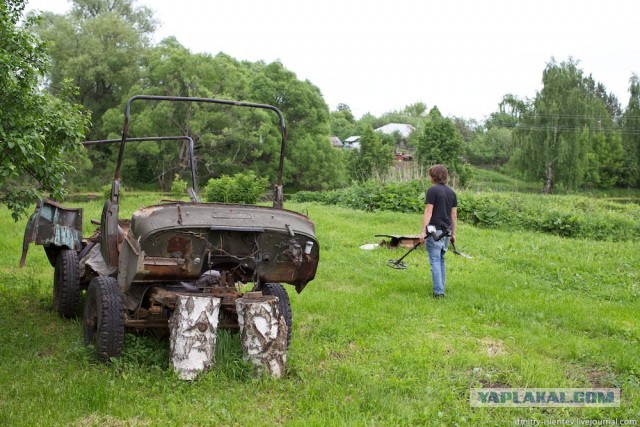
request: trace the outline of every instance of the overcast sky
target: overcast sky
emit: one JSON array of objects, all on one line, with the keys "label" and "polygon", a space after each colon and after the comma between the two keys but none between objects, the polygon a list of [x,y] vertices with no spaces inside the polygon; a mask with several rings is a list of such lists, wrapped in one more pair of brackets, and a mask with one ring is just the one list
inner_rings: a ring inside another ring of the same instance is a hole
[{"label": "overcast sky", "polygon": [[[207,52],[214,55],[223,52],[239,60],[272,62],[278,59],[301,80],[307,79],[318,87],[332,111],[340,103],[347,104],[358,118],[368,112],[377,115],[402,108],[416,102],[423,102],[430,108],[436,105],[444,115],[483,119],[496,110],[503,95],[511,93],[522,98],[532,98],[541,87],[542,71],[553,56],[559,63],[571,57],[580,61],[580,67],[617,96],[623,107],[629,102],[628,85],[632,73],[640,74],[640,0],[386,0],[137,0],[137,4],[150,7],[159,23],[154,42],[171,35],[194,53]],[[71,7],[67,0],[29,0],[29,8],[64,13]]]}]

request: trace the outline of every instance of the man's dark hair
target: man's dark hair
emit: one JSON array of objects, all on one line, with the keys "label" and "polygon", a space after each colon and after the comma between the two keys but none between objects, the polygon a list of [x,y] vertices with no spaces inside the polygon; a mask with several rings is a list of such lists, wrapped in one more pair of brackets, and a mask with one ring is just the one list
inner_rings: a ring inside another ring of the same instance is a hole
[{"label": "man's dark hair", "polygon": [[446,184],[448,181],[448,170],[444,165],[440,164],[436,164],[430,168],[428,172],[430,176],[435,184]]}]

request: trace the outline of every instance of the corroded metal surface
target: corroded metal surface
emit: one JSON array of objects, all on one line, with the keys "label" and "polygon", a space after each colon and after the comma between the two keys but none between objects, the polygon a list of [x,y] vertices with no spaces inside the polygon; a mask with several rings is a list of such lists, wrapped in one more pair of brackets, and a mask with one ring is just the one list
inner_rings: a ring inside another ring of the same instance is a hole
[{"label": "corroded metal surface", "polygon": [[[35,211],[28,221],[24,235],[22,256],[20,262],[20,267],[24,267],[29,244],[32,243],[45,246],[45,248],[66,248],[78,251],[82,248],[82,209],[76,208],[66,208],[52,200],[46,199],[38,202]],[[47,253],[52,264],[56,258],[48,252]]]},{"label": "corroded metal surface", "polygon": [[315,236],[314,225],[308,218],[295,212],[268,207],[211,203],[170,203],[144,208],[134,213],[130,229],[120,255],[120,269],[127,274],[118,276],[120,285],[125,292],[135,282],[189,280],[198,279],[206,270],[231,270],[238,281],[282,282],[300,286],[300,290],[315,277],[319,256],[319,246]]}]

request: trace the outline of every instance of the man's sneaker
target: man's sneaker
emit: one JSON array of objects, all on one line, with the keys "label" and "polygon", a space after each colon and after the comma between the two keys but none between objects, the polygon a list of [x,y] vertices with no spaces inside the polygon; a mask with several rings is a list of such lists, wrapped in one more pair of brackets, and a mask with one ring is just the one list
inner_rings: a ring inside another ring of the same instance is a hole
[{"label": "man's sneaker", "polygon": [[445,295],[443,294],[434,294],[433,297],[437,299],[441,299],[445,297]]}]

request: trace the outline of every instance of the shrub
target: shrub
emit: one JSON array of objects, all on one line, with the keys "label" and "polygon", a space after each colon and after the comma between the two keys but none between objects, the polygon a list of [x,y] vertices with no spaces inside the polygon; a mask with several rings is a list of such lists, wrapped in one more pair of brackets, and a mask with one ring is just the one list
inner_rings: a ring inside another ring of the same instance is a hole
[{"label": "shrub", "polygon": [[[110,199],[112,186],[111,184],[108,184],[101,187],[102,192],[104,197],[104,200],[109,199]],[[120,187],[120,193],[119,191],[120,196],[120,200],[124,199],[125,195],[125,191],[124,187]]]},{"label": "shrub", "polygon": [[[640,207],[634,204],[624,204],[580,196],[545,196],[538,194],[529,194],[505,192],[487,192],[457,191],[458,199],[458,215],[460,220],[480,227],[534,231],[576,238],[593,238],[611,240],[640,239]],[[399,183],[368,182],[343,189],[321,193],[301,192],[293,195],[289,200],[296,202],[314,202],[367,211],[386,210],[408,213],[422,213],[424,209],[424,192],[428,185],[422,181],[411,181]]]},{"label": "shrub", "polygon": [[338,205],[349,208],[368,211],[382,210],[404,212],[422,212],[424,208],[425,191],[427,187],[422,180],[392,183],[384,183],[373,181],[358,184],[347,188],[320,193],[300,192],[291,196],[289,200],[296,202],[316,202],[329,205]]},{"label": "shrub", "polygon": [[175,196],[184,196],[186,192],[187,188],[188,185],[186,181],[180,178],[179,174],[175,173],[174,179],[171,186],[171,194]]},{"label": "shrub", "polygon": [[258,178],[253,171],[245,173],[239,173],[231,177],[225,174],[220,178],[209,180],[205,188],[205,200],[212,202],[234,203],[255,204],[265,192],[268,187],[268,182],[267,178]]}]

